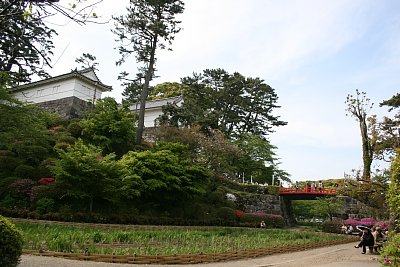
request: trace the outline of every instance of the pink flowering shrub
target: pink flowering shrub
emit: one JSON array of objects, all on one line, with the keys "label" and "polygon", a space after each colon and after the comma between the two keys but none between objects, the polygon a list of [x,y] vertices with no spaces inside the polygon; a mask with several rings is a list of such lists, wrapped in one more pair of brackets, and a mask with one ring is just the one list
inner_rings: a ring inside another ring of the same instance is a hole
[{"label": "pink flowering shrub", "polygon": [[377,221],[375,224],[375,226],[378,226],[382,229],[388,229],[389,223],[388,221]]},{"label": "pink flowering shrub", "polygon": [[361,225],[363,225],[369,227],[371,227],[375,225],[376,221],[374,218],[364,218],[360,220]]},{"label": "pink flowering shrub", "polygon": [[360,221],[359,221],[355,219],[350,218],[345,220],[344,219],[344,223],[347,225],[353,225],[351,226],[355,227],[361,224]]}]

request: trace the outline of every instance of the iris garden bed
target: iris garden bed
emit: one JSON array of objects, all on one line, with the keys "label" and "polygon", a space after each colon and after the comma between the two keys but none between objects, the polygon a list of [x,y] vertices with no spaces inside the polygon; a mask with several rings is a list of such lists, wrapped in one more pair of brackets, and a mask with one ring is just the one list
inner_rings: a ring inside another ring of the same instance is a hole
[{"label": "iris garden bed", "polygon": [[294,231],[283,229],[225,228],[219,228],[206,230],[190,229],[131,230],[105,229],[48,224],[32,224],[24,222],[17,222],[17,227],[23,231],[24,248],[29,250],[63,252],[70,253],[84,253],[86,249],[95,254],[132,255],[162,255],[212,253],[222,253],[235,251],[252,250],[262,248],[276,248],[296,245],[303,246],[310,244],[340,241],[344,241],[350,238],[344,235],[324,234],[312,232]]}]

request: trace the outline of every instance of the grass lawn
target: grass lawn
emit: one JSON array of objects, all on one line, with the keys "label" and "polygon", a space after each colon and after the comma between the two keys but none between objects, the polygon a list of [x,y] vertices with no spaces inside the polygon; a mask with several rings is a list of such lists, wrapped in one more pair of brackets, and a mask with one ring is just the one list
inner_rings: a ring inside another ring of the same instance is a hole
[{"label": "grass lawn", "polygon": [[91,253],[123,255],[163,255],[205,253],[217,253],[271,247],[283,247],[289,245],[310,243],[349,238],[344,235],[322,234],[314,232],[296,231],[281,229],[224,228],[212,230],[190,230],[184,229],[164,230],[111,230],[48,224],[41,225],[17,222],[17,227],[22,230],[23,236],[25,241],[24,248],[37,250],[42,249],[51,251],[62,252],[82,253],[88,247]]}]

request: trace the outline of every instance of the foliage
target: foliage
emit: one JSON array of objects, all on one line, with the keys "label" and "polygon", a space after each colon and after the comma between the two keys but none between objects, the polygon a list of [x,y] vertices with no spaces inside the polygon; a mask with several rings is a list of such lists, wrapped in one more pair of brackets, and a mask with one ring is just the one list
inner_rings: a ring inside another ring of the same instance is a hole
[{"label": "foliage", "polygon": [[316,202],[315,200],[293,200],[292,203],[293,212],[296,218],[300,218],[309,219],[317,217],[320,218],[322,214],[315,214],[315,211],[314,206]]},{"label": "foliage", "polygon": [[379,133],[377,143],[376,152],[379,158],[386,160],[388,156],[390,159],[395,156],[396,150],[400,145],[399,141],[398,134],[400,123],[400,116],[398,110],[400,106],[400,94],[396,94],[391,98],[380,103],[380,107],[384,106],[388,107],[388,111],[391,112],[394,110],[398,111],[391,117],[385,116],[382,121],[378,123]]},{"label": "foliage", "polygon": [[[43,111],[36,106],[23,104],[11,97],[8,101],[6,95],[4,99],[0,99],[0,119],[0,148],[19,153],[24,153],[28,162],[32,157],[25,152],[24,151],[26,146],[34,146],[33,148],[40,146],[46,148],[50,138],[47,128],[47,123],[43,115]],[[34,153],[31,148],[29,153]]]},{"label": "foliage", "polygon": [[118,66],[123,63],[130,54],[135,53],[137,62],[143,63],[143,67],[139,68],[139,77],[144,77],[144,84],[141,92],[139,117],[136,135],[136,144],[141,145],[144,126],[144,116],[146,100],[149,93],[149,88],[150,80],[154,77],[156,58],[156,54],[157,48],[164,49],[171,44],[175,36],[180,30],[179,25],[180,21],[176,20],[175,16],[182,13],[184,9],[184,5],[183,1],[177,0],[158,0],[154,1],[146,0],[130,0],[130,5],[127,9],[127,14],[119,17],[114,17],[115,23],[115,28],[112,32],[116,34],[121,45],[118,47],[121,58],[117,63]]},{"label": "foliage", "polygon": [[9,87],[22,82],[28,82],[33,74],[43,77],[47,77],[49,75],[44,71],[44,67],[48,66],[52,67],[50,63],[51,59],[52,51],[54,47],[52,39],[57,33],[46,25],[50,17],[56,14],[60,14],[65,17],[81,25],[90,22],[92,18],[97,18],[97,14],[92,12],[95,4],[101,2],[102,0],[91,3],[75,0],[76,3],[72,3],[65,7],[56,0],[30,1],[24,1],[6,0],[0,2],[0,88],[4,86]]},{"label": "foliage", "polygon": [[23,241],[22,235],[20,231],[7,219],[0,215],[0,237],[1,235],[0,242],[0,266],[5,267],[13,267],[17,266],[20,260],[20,257],[22,253]]},{"label": "foliage", "polygon": [[264,221],[266,225],[266,228],[283,228],[285,224],[283,217],[279,215],[268,214],[262,213],[247,213],[242,216],[240,220],[240,224],[247,224],[252,227],[259,227],[261,221]]},{"label": "foliage", "polygon": [[335,215],[343,213],[343,209],[344,203],[342,199],[334,197],[322,197],[315,200],[299,200],[293,202],[293,206],[294,212],[296,216],[300,216],[306,218],[316,218],[314,217],[323,218],[329,218],[331,221]]},{"label": "foliage", "polygon": [[274,151],[278,148],[274,146],[266,138],[252,133],[243,133],[233,142],[243,151],[243,155],[235,162],[239,169],[237,173],[241,173],[247,177],[252,177],[252,181],[262,184],[267,183],[272,185],[272,176],[275,176],[275,180],[279,185],[279,180],[284,181],[290,181],[288,174],[281,170],[279,170],[276,155]]},{"label": "foliage", "polygon": [[96,57],[92,55],[89,53],[83,53],[81,57],[75,59],[76,64],[77,63],[80,63],[81,65],[80,67],[81,69],[90,68],[97,70],[97,66],[100,64],[97,62],[96,61]]},{"label": "foliage", "polygon": [[231,221],[231,222],[235,221],[236,216],[235,214],[235,210],[229,207],[220,207],[216,212],[217,219],[218,218],[223,219],[223,220],[228,222]]},{"label": "foliage", "polygon": [[180,106],[169,105],[163,108],[164,114],[161,121],[173,126],[183,126],[187,127],[195,125],[200,125],[205,132],[209,129],[217,129],[224,133],[227,137],[232,138],[242,133],[253,133],[257,135],[265,135],[273,131],[273,127],[286,125],[286,122],[280,121],[278,116],[272,116],[273,109],[280,107],[276,105],[278,97],[273,89],[262,80],[258,78],[246,78],[242,75],[238,73],[230,74],[222,69],[207,69],[201,74],[194,74],[193,77],[187,77],[182,79],[182,84],[185,85],[183,92],[183,104]]},{"label": "foliage", "polygon": [[44,65],[50,66],[50,56],[54,47],[52,37],[57,33],[45,25],[41,17],[41,10],[32,5],[29,1],[11,1],[7,0],[0,3],[0,9],[6,13],[0,16],[0,74],[0,86],[5,86],[12,83],[25,82],[30,82],[32,74],[36,74],[40,76],[48,76],[43,69]]},{"label": "foliage", "polygon": [[341,231],[340,227],[342,226],[342,222],[340,221],[324,221],[322,224],[322,230],[323,232],[332,233],[341,233]]},{"label": "foliage", "polygon": [[[355,117],[359,125],[360,130],[361,134],[362,148],[363,170],[362,179],[369,181],[371,177],[371,167],[374,155],[374,151],[376,144],[376,133],[374,127],[376,119],[372,116],[368,121],[367,115],[370,109],[372,109],[373,103],[370,103],[370,99],[366,97],[366,92],[360,92],[357,88],[356,93],[356,97],[350,94],[348,95],[345,103],[347,106],[346,110],[348,113],[348,115]],[[371,123],[368,126],[367,121]]]},{"label": "foliage", "polygon": [[191,163],[185,156],[187,147],[180,144],[161,144],[152,150],[138,152],[130,151],[122,157],[119,163],[123,173],[123,182],[131,191],[132,195],[141,195],[141,197],[150,201],[155,201],[162,205],[174,203],[179,206],[180,200],[185,199],[197,194],[203,194],[210,177],[210,173],[204,168],[199,165]]},{"label": "foliage", "polygon": [[59,153],[60,158],[56,163],[54,170],[56,181],[55,183],[59,183],[65,187],[66,195],[72,199],[82,200],[87,203],[90,211],[92,210],[95,200],[105,200],[111,202],[117,202],[121,196],[120,190],[121,186],[120,173],[119,168],[114,159],[116,155],[110,154],[102,157],[101,149],[89,144],[85,145],[82,140],[78,139],[76,143],[65,151],[60,150]]},{"label": "foliage", "polygon": [[[195,229],[178,229],[146,230],[136,229],[132,231],[113,229],[102,230],[97,228],[65,226],[61,225],[17,223],[22,230],[25,240],[30,240],[24,246],[33,249],[38,249],[44,245],[51,251],[81,252],[87,244],[91,253],[95,253],[119,255],[162,255],[208,253],[218,253],[232,251],[257,249],[262,248],[282,247],[305,244],[348,239],[346,235],[332,235],[316,234],[312,232],[304,232],[276,229],[232,228],[214,228],[209,230]],[[125,246],[134,242],[135,246]]]},{"label": "foliage", "polygon": [[53,199],[47,198],[42,198],[38,200],[36,204],[36,210],[39,214],[43,214],[47,213],[54,212],[55,208],[55,202]]},{"label": "foliage", "polygon": [[395,219],[399,220],[400,218],[400,155],[399,151],[397,151],[397,155],[393,162],[392,161],[391,169],[391,173],[392,175],[390,181],[389,188],[387,196],[387,202],[393,219]]},{"label": "foliage", "polygon": [[190,153],[189,156],[195,161],[209,168],[217,175],[224,175],[228,174],[232,176],[238,172],[237,163],[242,154],[238,146],[227,140],[221,132],[217,130],[212,130],[207,134],[203,133],[198,125],[190,128],[179,128],[163,126],[159,128],[156,134],[157,140],[171,142],[179,142],[188,145]]},{"label": "foliage", "polygon": [[381,254],[381,258],[380,262],[382,263],[382,266],[399,266],[400,264],[400,236],[398,233],[392,232],[389,235],[388,241],[383,248],[380,254]]},{"label": "foliage", "polygon": [[83,139],[92,144],[103,148],[104,153],[107,154],[114,152],[120,157],[133,147],[135,132],[135,122],[136,124],[135,116],[129,110],[127,106],[121,106],[112,98],[108,97],[97,101],[96,105],[92,111],[88,114],[88,118],[81,121]]},{"label": "foliage", "polygon": [[180,83],[174,82],[164,82],[153,87],[148,98],[149,100],[153,100],[167,98],[178,96],[181,96],[186,86]]}]

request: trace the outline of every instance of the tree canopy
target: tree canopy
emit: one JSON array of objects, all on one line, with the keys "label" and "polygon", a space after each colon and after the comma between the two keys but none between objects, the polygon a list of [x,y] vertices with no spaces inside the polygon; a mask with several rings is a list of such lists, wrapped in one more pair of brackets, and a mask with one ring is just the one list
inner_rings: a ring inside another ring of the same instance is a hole
[{"label": "tree canopy", "polygon": [[[136,144],[141,145],[144,126],[144,117],[146,101],[149,93],[150,81],[154,76],[156,60],[156,54],[157,48],[164,49],[171,45],[176,33],[180,31],[179,22],[175,17],[184,11],[184,5],[183,1],[177,0],[130,0],[130,5],[127,9],[127,14],[119,17],[114,17],[115,23],[115,28],[113,31],[117,36],[117,41],[122,44],[118,47],[121,59],[117,61],[117,65],[123,64],[128,56],[135,52],[137,61],[143,65],[139,69],[139,73],[136,77],[144,78],[143,86],[140,95],[140,106],[138,124],[136,135]],[[134,81],[135,84],[141,84],[141,81]],[[124,76],[128,75],[125,72]]]},{"label": "tree canopy", "polygon": [[238,73],[229,74],[224,69],[207,69],[201,74],[194,74],[193,77],[187,77],[182,79],[183,89],[183,103],[180,107],[171,105],[164,108],[164,115],[161,119],[161,123],[166,123],[173,126],[182,126],[187,127],[195,125],[199,125],[204,129],[217,129],[223,132],[228,138],[234,138],[243,133],[252,133],[260,135],[266,135],[274,131],[274,127],[286,125],[287,123],[280,120],[278,116],[273,115],[273,111],[279,107],[277,104],[278,97],[275,90],[258,78],[247,78]]},{"label": "tree canopy", "polygon": [[57,33],[45,25],[42,19],[44,9],[40,8],[44,3],[34,6],[28,1],[1,1],[0,6],[2,13],[0,16],[0,68],[1,76],[0,85],[4,86],[12,83],[25,82],[29,82],[33,73],[42,76],[47,76],[46,72],[42,69],[44,65],[50,66],[50,57],[52,53],[53,46],[52,37]]},{"label": "tree canopy", "polygon": [[120,106],[113,98],[107,97],[97,101],[96,105],[93,110],[89,113],[87,118],[81,121],[83,138],[90,143],[102,147],[105,154],[114,152],[120,157],[133,147],[134,142],[136,118],[134,113],[130,112],[127,106]]}]

